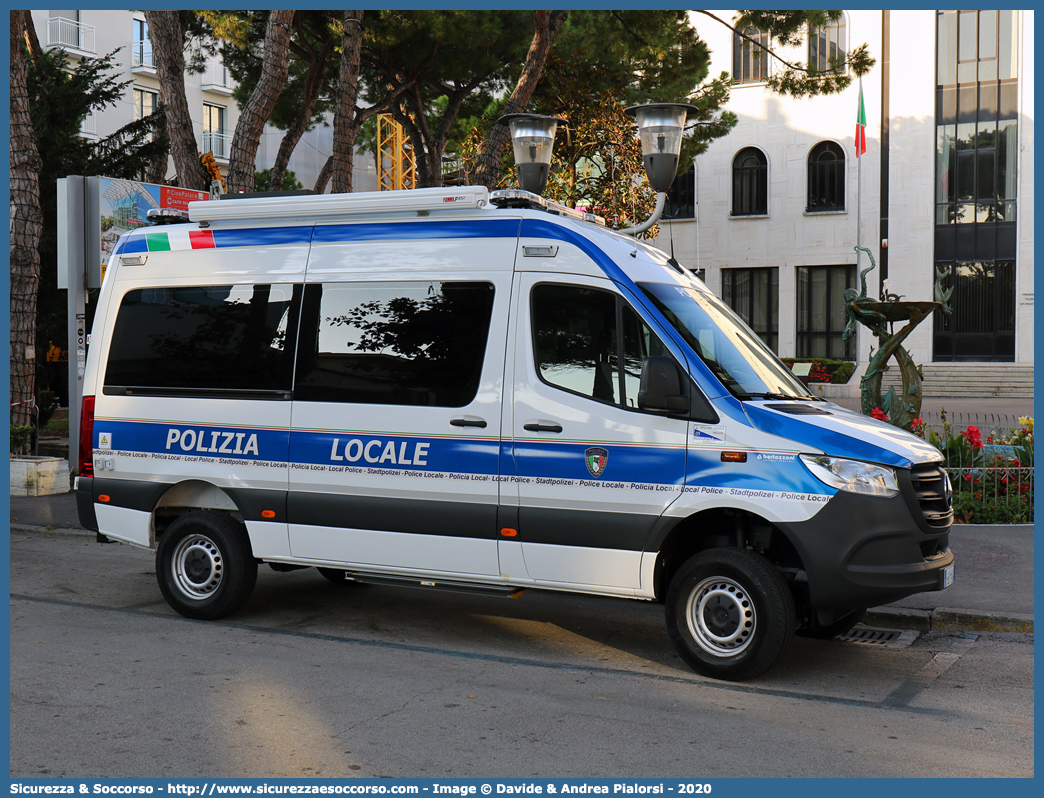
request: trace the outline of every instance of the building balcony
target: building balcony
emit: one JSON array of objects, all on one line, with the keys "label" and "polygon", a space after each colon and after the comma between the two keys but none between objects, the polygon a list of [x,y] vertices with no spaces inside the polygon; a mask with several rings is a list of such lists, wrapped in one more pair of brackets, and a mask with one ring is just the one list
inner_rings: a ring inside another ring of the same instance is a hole
[{"label": "building balcony", "polygon": [[230,145],[232,136],[229,134],[213,132],[203,132],[201,152],[212,152],[216,161],[227,163],[230,155]]},{"label": "building balcony", "polygon": [[140,40],[132,42],[131,48],[132,54],[132,60],[131,69],[132,73],[137,74],[156,76],[157,71],[153,61],[153,56],[151,44],[150,40]]},{"label": "building balcony", "polygon": [[96,140],[99,138],[97,132],[97,117],[94,113],[90,113],[82,120],[79,133],[80,137],[92,140]]},{"label": "building balcony", "polygon": [[47,49],[62,48],[71,56],[78,57],[96,54],[95,33],[95,27],[82,24],[76,21],[60,17],[48,18]]},{"label": "building balcony", "polygon": [[231,96],[233,89],[232,80],[227,69],[223,64],[213,61],[209,61],[201,78],[201,90],[227,96]]}]

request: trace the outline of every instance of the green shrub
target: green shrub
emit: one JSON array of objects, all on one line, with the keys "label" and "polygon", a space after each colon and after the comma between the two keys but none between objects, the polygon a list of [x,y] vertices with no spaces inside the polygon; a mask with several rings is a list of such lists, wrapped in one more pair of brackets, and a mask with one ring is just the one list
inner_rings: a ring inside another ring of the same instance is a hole
[{"label": "green shrub", "polygon": [[30,425],[10,425],[10,454],[20,454],[24,452],[30,442],[34,428]]},{"label": "green shrub", "polygon": [[39,414],[38,419],[38,427],[42,429],[47,426],[59,406],[56,394],[53,391],[41,390],[39,395],[38,410]]}]

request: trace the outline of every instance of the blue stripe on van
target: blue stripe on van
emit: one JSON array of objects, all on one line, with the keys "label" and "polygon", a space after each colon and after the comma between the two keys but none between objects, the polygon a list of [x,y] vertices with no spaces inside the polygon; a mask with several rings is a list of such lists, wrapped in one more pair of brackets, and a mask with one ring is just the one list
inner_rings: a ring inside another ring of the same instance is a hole
[{"label": "blue stripe on van", "polygon": [[494,439],[460,438],[359,432],[295,431],[290,435],[290,461],[299,464],[332,466],[337,467],[394,469],[418,472],[451,472],[475,475],[496,476],[499,471],[499,441]]},{"label": "blue stripe on van", "polygon": [[112,255],[143,253],[148,253],[147,241],[143,234],[136,236],[124,236],[120,238]]},{"label": "blue stripe on van", "polygon": [[331,243],[352,241],[483,238],[514,238],[518,236],[519,224],[517,218],[496,220],[472,220],[425,222],[399,222],[316,225],[312,242],[317,243]]},{"label": "blue stripe on van", "polygon": [[682,486],[687,453],[684,447],[671,448],[658,446],[596,444],[608,452],[604,471],[596,478],[589,471],[585,462],[585,452],[592,447],[590,443],[564,443],[517,439],[512,442],[514,460],[519,477],[535,480],[540,478],[632,483],[650,485]]},{"label": "blue stripe on van", "polygon": [[[285,463],[287,454],[289,433],[286,429],[252,428],[221,425],[98,419],[94,425],[93,446],[97,454],[103,454],[107,450],[142,453],[158,459],[193,457],[211,459],[230,458],[245,460]],[[106,436],[107,447],[101,448],[101,437]]]},{"label": "blue stripe on van", "polygon": [[311,240],[313,227],[309,225],[286,227],[266,227],[235,229],[214,229],[214,237],[215,247],[237,247],[268,246],[284,244],[308,244]]},{"label": "blue stripe on van", "polygon": [[912,460],[900,454],[853,435],[848,435],[835,429],[828,429],[811,422],[807,416],[791,416],[765,409],[748,402],[745,407],[751,421],[755,427],[765,432],[795,441],[800,441],[805,447],[818,449],[829,455],[841,456],[903,468],[911,468]]}]

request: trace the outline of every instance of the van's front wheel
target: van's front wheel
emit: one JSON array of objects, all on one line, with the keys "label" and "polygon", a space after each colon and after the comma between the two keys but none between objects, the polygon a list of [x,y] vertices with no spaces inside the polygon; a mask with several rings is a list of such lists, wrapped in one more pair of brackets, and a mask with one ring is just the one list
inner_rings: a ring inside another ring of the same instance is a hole
[{"label": "van's front wheel", "polygon": [[666,617],[669,636],[682,658],[698,673],[720,679],[736,681],[753,678],[772,668],[784,655],[794,635],[796,616],[793,599],[783,577],[765,558],[749,551],[719,548],[701,552],[684,563],[672,579],[666,597]]},{"label": "van's front wheel", "polygon": [[156,572],[160,590],[171,607],[184,616],[196,619],[216,619],[233,613],[245,603],[251,594],[257,578],[257,566],[244,528],[227,514],[208,511],[198,511],[182,516],[172,523],[160,539],[156,557]]}]

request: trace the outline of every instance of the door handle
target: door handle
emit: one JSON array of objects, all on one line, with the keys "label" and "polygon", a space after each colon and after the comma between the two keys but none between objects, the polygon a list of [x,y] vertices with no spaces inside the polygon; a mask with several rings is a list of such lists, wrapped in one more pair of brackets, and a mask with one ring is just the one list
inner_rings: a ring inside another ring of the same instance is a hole
[{"label": "door handle", "polygon": [[459,427],[475,427],[484,428],[488,425],[484,419],[471,417],[465,417],[461,418],[453,418],[449,421],[451,425]]},{"label": "door handle", "polygon": [[561,425],[553,422],[532,422],[524,424],[523,430],[535,432],[543,432],[562,433],[563,429]]}]

